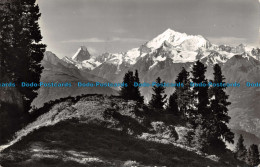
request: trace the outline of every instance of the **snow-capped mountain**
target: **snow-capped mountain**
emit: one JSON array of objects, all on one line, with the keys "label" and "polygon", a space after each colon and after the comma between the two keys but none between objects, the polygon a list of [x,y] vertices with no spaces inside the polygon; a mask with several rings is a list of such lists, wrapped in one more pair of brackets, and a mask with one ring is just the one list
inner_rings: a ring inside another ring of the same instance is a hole
[{"label": "snow-capped mountain", "polygon": [[146,44],[147,47],[153,49],[157,49],[162,46],[162,44],[166,41],[171,44],[171,45],[177,49],[182,50],[186,50],[195,51],[200,48],[209,48],[212,44],[207,40],[203,37],[199,35],[198,36],[188,35],[185,33],[176,32],[176,31],[169,29],[167,29],[167,30],[150,41]]},{"label": "snow-capped mountain", "polygon": [[90,57],[90,54],[85,46],[81,46],[78,50],[74,55],[72,58],[72,60],[81,62],[82,61],[90,59],[91,55]]},{"label": "snow-capped mountain", "polygon": [[70,58],[65,56],[62,60],[69,64],[73,64],[75,66],[79,69],[83,69],[83,70],[87,69],[88,70],[92,70],[100,65],[101,63],[97,61],[94,58],[93,59],[85,46],[81,46],[74,55]]},{"label": "snow-capped mountain", "polygon": [[[95,57],[91,56],[88,52],[86,47],[80,47],[76,54],[71,58],[66,57],[62,59],[70,64],[74,64],[77,68],[82,69],[88,69],[93,71],[93,74],[102,74],[103,77],[106,73],[105,67],[111,66],[110,69],[114,69],[113,73],[117,74],[134,65],[142,58],[148,55],[152,56],[151,59],[152,62],[149,69],[153,68],[160,62],[172,60],[172,63],[181,63],[194,62],[198,60],[201,60],[207,64],[212,65],[218,63],[224,63],[233,56],[237,54],[246,54],[256,59],[256,56],[252,54],[252,48],[246,47],[242,44],[238,46],[234,47],[226,45],[217,45],[213,44],[208,40],[200,35],[187,35],[186,33],[182,33],[169,29],[168,29],[161,34],[137,48],[134,48],[128,51],[120,53],[105,53]],[[113,71],[108,70],[110,74]]]},{"label": "snow-capped mountain", "polygon": [[178,32],[168,29],[167,30],[153,39],[140,46],[139,48],[135,48],[123,53],[106,53],[99,56],[94,59],[102,64],[92,69],[91,73],[107,79],[114,79],[115,75],[111,76],[111,74],[119,75],[127,69],[137,66],[138,62],[142,62],[143,66],[148,70],[157,69],[157,65],[161,67],[162,64],[191,63],[200,60],[210,66],[211,66],[217,63],[224,64],[231,58],[235,55],[240,54],[244,54],[257,59],[252,53],[252,49],[241,44],[241,45],[235,47],[226,45],[219,45],[211,44],[208,40],[203,37],[199,35],[196,36]]},{"label": "snow-capped mountain", "polygon": [[[204,51],[212,46],[210,42],[201,36],[196,36],[188,35],[184,33],[181,33],[168,29],[167,30],[150,41],[147,42],[138,48],[134,48],[126,52],[113,54],[108,53],[104,55],[99,56],[98,59],[103,63],[113,64],[114,65],[119,66],[123,64],[130,66],[135,65],[138,60],[148,54],[150,54],[163,51],[165,55],[167,53],[174,63],[181,62],[191,62],[195,61],[198,49],[203,48]],[[162,61],[166,58],[160,57],[153,59],[156,61]]]},{"label": "snow-capped mountain", "polygon": [[[178,32],[168,29],[161,34],[137,48],[134,48],[128,51],[120,53],[105,53],[98,56],[91,56],[86,47],[81,46],[72,58],[64,57],[63,61],[81,70],[88,70],[92,74],[106,79],[110,81],[117,82],[121,82],[125,71],[137,69],[145,75],[147,81],[153,81],[155,76],[165,76],[165,80],[174,81],[173,79],[181,67],[190,68],[191,64],[198,60],[200,60],[210,67],[217,63],[223,65],[227,63],[230,59],[236,55],[240,55],[244,58],[258,60],[259,59],[260,51],[253,48],[241,44],[237,46],[221,45],[217,45],[213,44],[208,40],[200,35],[188,35],[185,33]],[[171,74],[167,73],[171,72]]]}]

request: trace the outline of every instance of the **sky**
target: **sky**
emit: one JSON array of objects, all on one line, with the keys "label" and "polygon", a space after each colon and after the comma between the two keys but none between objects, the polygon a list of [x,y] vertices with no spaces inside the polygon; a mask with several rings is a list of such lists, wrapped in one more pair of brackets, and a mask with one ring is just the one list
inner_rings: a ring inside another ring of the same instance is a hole
[{"label": "sky", "polygon": [[77,50],[81,46],[86,46],[92,55],[98,55],[105,52],[115,53],[119,52],[123,52],[141,45],[162,33],[169,28],[180,32],[184,32],[191,35],[201,35],[215,44],[222,44],[237,45],[241,43],[252,45],[260,45],[260,0],[37,0],[42,14],[40,21],[40,25],[43,38],[43,43],[47,44],[47,50],[51,51],[61,58],[65,56],[71,57]]}]

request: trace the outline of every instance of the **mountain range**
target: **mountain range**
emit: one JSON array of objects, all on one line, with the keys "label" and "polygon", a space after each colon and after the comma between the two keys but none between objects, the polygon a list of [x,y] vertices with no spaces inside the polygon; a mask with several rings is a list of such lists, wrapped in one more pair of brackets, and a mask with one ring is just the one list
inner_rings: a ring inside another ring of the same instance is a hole
[{"label": "mountain range", "polygon": [[[217,63],[220,64],[227,83],[240,83],[241,87],[231,87],[226,89],[229,99],[232,103],[229,108],[229,113],[231,117],[230,127],[235,131],[244,132],[244,134],[250,134],[246,140],[250,140],[252,134],[257,137],[253,140],[260,142],[260,113],[258,112],[260,108],[259,100],[260,100],[260,87],[250,88],[244,85],[247,82],[255,83],[259,82],[260,65],[259,56],[259,52],[254,52],[254,48],[241,44],[237,46],[221,45],[217,45],[212,43],[201,35],[189,35],[168,29],[161,34],[140,46],[121,53],[104,53],[98,56],[92,56],[84,46],[80,47],[73,57],[65,57],[61,60],[54,54],[50,52],[45,52],[45,57],[42,63],[44,70],[41,81],[59,81],[68,82],[89,81],[93,82],[97,81],[110,82],[122,82],[124,74],[129,70],[138,70],[140,79],[140,82],[154,82],[159,75],[165,82],[175,82],[176,77],[183,67],[190,71],[194,62],[198,60],[202,61],[207,67],[207,78],[212,80],[213,74],[213,65]],[[102,89],[80,89],[75,87],[75,89],[67,90],[59,90],[55,91],[40,89],[38,98],[34,101],[38,106],[43,102],[67,96],[73,96],[85,93],[97,93],[116,94],[116,90],[110,88]],[[141,92],[147,102],[151,98],[152,88],[141,88]],[[166,93],[168,96],[175,90],[172,88],[167,88]]]}]

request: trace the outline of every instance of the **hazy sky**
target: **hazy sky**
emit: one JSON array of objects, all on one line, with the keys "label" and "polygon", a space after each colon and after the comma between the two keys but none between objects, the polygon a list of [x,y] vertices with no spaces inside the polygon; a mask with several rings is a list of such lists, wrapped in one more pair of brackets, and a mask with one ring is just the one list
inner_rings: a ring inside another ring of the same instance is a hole
[{"label": "hazy sky", "polygon": [[253,44],[258,44],[259,38],[260,12],[260,0],[38,0],[42,16],[40,22],[43,38],[43,42],[48,45],[47,50],[54,52],[58,57],[68,56],[72,56],[81,45],[86,46],[92,54],[99,54],[105,52],[121,52],[139,46],[149,40],[160,34],[168,28],[181,32],[193,35],[199,34],[210,40],[213,43],[219,44],[223,43],[233,45],[242,43]]}]

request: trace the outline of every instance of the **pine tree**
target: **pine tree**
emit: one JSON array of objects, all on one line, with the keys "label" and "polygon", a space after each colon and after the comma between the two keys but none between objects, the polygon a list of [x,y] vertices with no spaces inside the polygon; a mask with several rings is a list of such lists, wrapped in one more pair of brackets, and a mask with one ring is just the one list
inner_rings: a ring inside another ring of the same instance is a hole
[{"label": "pine tree", "polygon": [[7,74],[10,70],[7,65],[8,51],[10,51],[14,37],[13,34],[14,30],[13,26],[14,22],[14,17],[15,17],[12,11],[13,10],[9,3],[8,2],[9,5],[8,6],[6,1],[5,3],[1,4],[0,11],[0,80],[1,82],[5,82],[6,76]]},{"label": "pine tree", "polygon": [[140,83],[138,73],[137,69],[134,76],[132,71],[128,71],[125,75],[123,81],[127,86],[121,88],[120,94],[124,99],[129,100],[134,100],[138,102],[143,103],[143,97],[140,92],[139,87],[135,87],[134,85],[135,81],[136,83]]},{"label": "pine tree", "polygon": [[248,165],[252,166],[256,166],[260,164],[259,155],[259,153],[258,146],[254,144],[253,144],[249,147],[248,151],[246,161]]},{"label": "pine tree", "polygon": [[[210,101],[211,114],[209,118],[210,118],[210,125],[212,130],[214,130],[212,133],[214,134],[214,138],[216,139],[223,140],[220,138],[224,138],[227,141],[233,143],[234,141],[233,142],[234,135],[228,127],[227,125],[229,122],[230,118],[228,115],[228,108],[227,108],[231,103],[227,101],[228,97],[225,92],[226,86],[220,87],[222,86],[218,87],[214,87],[210,88],[211,96],[212,97]],[[223,75],[222,74],[221,67],[217,64],[216,64],[213,69],[214,69],[214,78],[213,83],[220,84],[225,84],[224,79],[225,79]]]},{"label": "pine tree", "polygon": [[240,135],[235,148],[235,155],[238,160],[245,161],[246,159],[247,154],[247,150],[244,144],[244,140],[242,135]]},{"label": "pine tree", "polygon": [[175,114],[173,115],[178,116],[180,115],[177,102],[177,96],[175,92],[171,95],[170,94],[168,106],[167,107],[167,111],[170,113]]},{"label": "pine tree", "polygon": [[[195,84],[200,84],[205,86],[201,86],[195,87],[193,89],[193,95],[195,99],[196,103],[195,104],[196,110],[191,116],[191,120],[192,124],[196,127],[199,124],[206,124],[203,126],[207,126],[206,123],[206,122],[208,119],[210,114],[209,109],[209,105],[208,86],[208,82],[205,76],[206,68],[203,63],[202,63],[198,60],[194,65],[192,70],[191,72],[193,76],[192,77],[192,82]],[[198,116],[202,117],[201,118],[201,119],[197,119]],[[198,122],[198,120],[202,121],[200,122]]]},{"label": "pine tree", "polygon": [[165,93],[165,87],[163,86],[164,82],[161,82],[161,78],[159,76],[156,80],[157,86],[156,84],[153,88],[154,95],[153,93],[152,98],[149,103],[149,106],[155,109],[161,110],[165,108],[164,107],[166,100],[165,100],[167,96],[167,95],[163,94]]},{"label": "pine tree", "polygon": [[179,108],[179,110],[182,116],[185,117],[187,116],[188,112],[191,108],[192,100],[192,95],[189,78],[189,72],[187,72],[185,68],[182,68],[182,70],[178,75],[176,80],[174,81],[177,83],[182,83],[183,85],[183,87],[176,87],[175,92],[175,93],[177,97],[177,104]]},{"label": "pine tree", "polygon": [[29,110],[31,102],[37,95],[36,91],[39,87],[21,87],[21,82],[29,82],[40,83],[40,75],[43,69],[40,63],[43,58],[43,54],[46,46],[40,43],[42,38],[39,26],[38,21],[40,17],[39,9],[38,5],[35,4],[35,0],[17,0],[12,2],[12,7],[8,10],[1,14],[1,16],[5,15],[9,20],[1,20],[1,24],[4,25],[0,32],[3,40],[1,45],[4,45],[4,49],[1,50],[6,57],[2,57],[4,65],[6,69],[5,71],[8,76],[15,82],[19,90],[23,97],[23,101],[26,112]]},{"label": "pine tree", "polygon": [[128,71],[125,75],[123,81],[123,83],[127,84],[126,86],[122,87],[120,92],[120,96],[126,100],[131,100],[133,99],[133,95],[135,90],[134,85],[134,79],[135,81],[133,74],[133,72],[132,71]]},{"label": "pine tree", "polygon": [[[144,101],[143,95],[142,97],[139,89],[139,86],[134,87],[135,91],[134,92],[134,99],[139,102],[141,103],[145,102]],[[135,71],[134,82],[140,84],[139,76],[138,71],[138,70]]]},{"label": "pine tree", "polygon": [[207,152],[210,147],[211,143],[214,139],[211,132],[209,118],[210,120],[210,109],[209,105],[208,86],[208,82],[205,76],[206,68],[203,63],[202,63],[198,60],[194,65],[191,72],[192,73],[192,77],[191,79],[193,83],[198,85],[200,86],[194,86],[192,91],[193,103],[193,108],[192,112],[189,113],[189,124],[195,129],[193,141],[195,148],[196,148],[204,152]]}]

